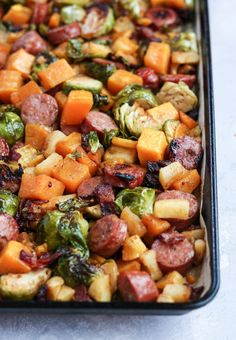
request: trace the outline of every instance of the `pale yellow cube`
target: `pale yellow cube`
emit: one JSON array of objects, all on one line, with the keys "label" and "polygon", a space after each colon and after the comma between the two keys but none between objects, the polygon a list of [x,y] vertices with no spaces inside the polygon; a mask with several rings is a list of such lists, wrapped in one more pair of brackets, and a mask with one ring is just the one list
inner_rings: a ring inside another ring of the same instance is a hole
[{"label": "pale yellow cube", "polygon": [[39,174],[45,174],[49,176],[53,175],[52,174],[52,171],[53,167],[57,165],[59,161],[63,159],[64,158],[60,155],[56,153],[52,153],[52,154],[48,156],[45,160],[38,164],[35,169],[35,173],[38,175]]},{"label": "pale yellow cube", "polygon": [[184,284],[186,281],[184,277],[178,272],[176,271],[172,271],[160,279],[157,283],[157,288],[163,290],[167,284]]},{"label": "pale yellow cube", "polygon": [[163,188],[163,189],[167,190],[168,189],[172,186],[174,182],[179,180],[188,174],[188,170],[185,169],[181,163],[177,162],[173,162],[167,166],[161,168],[159,172],[159,180]]},{"label": "pale yellow cube", "polygon": [[88,290],[88,293],[91,298],[98,302],[110,302],[112,297],[110,285],[110,280],[109,275],[103,275],[96,277],[90,286]]},{"label": "pale yellow cube", "polygon": [[45,141],[44,147],[44,151],[43,152],[45,156],[46,157],[47,157],[51,154],[55,152],[57,143],[60,141],[62,141],[66,136],[64,133],[59,130],[54,130],[56,131],[51,132],[48,136]]},{"label": "pale yellow cube", "polygon": [[156,281],[160,280],[163,275],[158,265],[156,258],[156,252],[153,250],[151,249],[147,251],[140,256],[140,261],[145,269],[150,275],[153,280]]},{"label": "pale yellow cube", "polygon": [[129,261],[137,259],[144,253],[147,249],[145,245],[141,239],[138,235],[134,235],[132,236],[127,238],[124,242],[122,252],[122,260],[125,261]]},{"label": "pale yellow cube", "polygon": [[137,235],[141,237],[145,234],[147,230],[146,228],[139,217],[131,211],[129,207],[125,207],[122,211],[120,217],[121,219],[125,221],[127,225],[127,229],[128,233],[130,236],[135,235]]},{"label": "pale yellow cube", "polygon": [[190,206],[189,205],[189,201],[185,199],[168,199],[164,200],[159,200],[155,202],[154,209],[154,215],[159,218],[164,219],[179,219],[184,220],[188,219]]},{"label": "pale yellow cube", "polygon": [[191,288],[188,286],[180,284],[167,284],[164,289],[163,291],[163,295],[168,296],[174,300],[174,302],[179,303],[181,303],[188,302],[190,298],[191,294]]},{"label": "pale yellow cube", "polygon": [[121,162],[127,164],[134,164],[136,161],[137,157],[137,153],[135,149],[130,149],[123,147],[112,145],[106,150],[106,151],[104,155],[104,161],[114,161]]},{"label": "pale yellow cube", "polygon": [[111,259],[111,260],[106,261],[101,267],[104,273],[108,275],[109,275],[110,284],[111,292],[114,293],[117,289],[117,281],[119,273],[117,265],[115,261]]}]

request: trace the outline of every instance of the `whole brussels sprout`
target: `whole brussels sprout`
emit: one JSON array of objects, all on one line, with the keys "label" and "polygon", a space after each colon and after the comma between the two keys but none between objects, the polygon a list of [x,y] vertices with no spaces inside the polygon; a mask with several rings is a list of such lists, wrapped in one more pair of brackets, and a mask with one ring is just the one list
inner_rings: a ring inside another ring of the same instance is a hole
[{"label": "whole brussels sprout", "polygon": [[89,252],[88,247],[86,241],[88,229],[88,222],[83,218],[82,214],[78,211],[71,211],[66,213],[59,211],[55,210],[46,214],[39,222],[37,228],[37,238],[36,240],[38,244],[45,242],[47,243],[49,251],[53,251],[62,246],[71,246],[78,249],[83,256],[88,257]]},{"label": "whole brussels sprout", "polygon": [[18,196],[14,195],[14,194],[7,190],[0,190],[0,213],[6,213],[12,216],[15,216],[17,212],[19,203],[19,199]]},{"label": "whole brussels sprout", "polygon": [[24,124],[21,119],[16,113],[10,112],[0,112],[0,137],[3,137],[7,142],[10,146],[11,146],[24,137]]},{"label": "whole brussels sprout", "polygon": [[73,5],[69,6],[66,6],[61,9],[61,18],[62,22],[66,24],[70,24],[76,21],[82,21],[85,16],[86,13],[84,9],[81,7],[77,5]]},{"label": "whole brussels sprout", "polygon": [[120,0],[121,4],[124,8],[124,9],[128,10],[133,18],[137,19],[143,17],[148,8],[148,4],[146,0]]},{"label": "whole brussels sprout", "polygon": [[169,34],[171,47],[173,51],[181,51],[186,52],[191,51],[198,52],[197,39],[196,34],[193,32],[184,32],[180,33],[171,33]]},{"label": "whole brussels sprout", "polygon": [[128,206],[133,213],[139,216],[141,216],[145,214],[150,214],[153,212],[153,208],[155,197],[155,190],[153,189],[148,188],[144,187],[137,187],[133,189],[125,189],[119,192],[119,193],[116,198],[115,203],[118,210],[122,211],[124,207]]},{"label": "whole brussels sprout", "polygon": [[116,71],[116,68],[114,64],[112,63],[102,63],[94,61],[91,61],[83,63],[83,66],[85,70],[85,73],[90,76],[103,82],[104,83],[106,83],[107,79]]},{"label": "whole brussels sprout", "polygon": [[85,284],[83,285],[89,286],[94,278],[101,274],[103,272],[99,268],[94,265],[90,263],[78,253],[75,251],[71,251],[71,253],[67,255],[63,256],[59,258],[58,263],[55,269],[55,273],[63,278],[66,284],[74,288],[80,284]]},{"label": "whole brussels sprout", "polygon": [[82,30],[81,34],[83,38],[88,39],[90,39],[98,37],[106,34],[110,32],[114,26],[115,20],[113,10],[106,4],[101,4],[103,3],[91,6],[88,10],[88,13],[84,22],[81,28]]},{"label": "whole brussels sprout", "polygon": [[166,82],[162,87],[160,91],[157,95],[157,98],[160,103],[170,102],[178,111],[187,112],[192,110],[197,106],[198,102],[198,100],[196,96],[192,90],[183,82],[179,82],[178,84],[171,82]]}]

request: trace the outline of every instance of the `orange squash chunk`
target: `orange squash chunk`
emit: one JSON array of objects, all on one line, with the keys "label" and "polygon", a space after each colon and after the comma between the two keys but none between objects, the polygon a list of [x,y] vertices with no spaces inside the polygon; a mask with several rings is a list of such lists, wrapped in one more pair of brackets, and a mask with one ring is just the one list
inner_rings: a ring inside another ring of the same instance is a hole
[{"label": "orange squash chunk", "polygon": [[108,82],[107,84],[108,90],[111,94],[115,95],[116,94],[126,86],[129,85],[134,84],[143,85],[143,80],[140,76],[136,75],[131,72],[124,70],[117,70],[108,78]]},{"label": "orange squash chunk", "polygon": [[77,147],[79,147],[81,144],[81,134],[77,132],[74,132],[72,133],[60,141],[56,144],[56,149],[55,151],[64,157],[67,155],[72,153],[76,151]]},{"label": "orange squash chunk", "polygon": [[22,75],[18,71],[10,70],[1,70],[0,73],[0,100],[4,102],[4,103],[8,103],[10,102],[11,94],[19,89],[23,84],[23,80]]},{"label": "orange squash chunk", "polygon": [[169,66],[170,64],[171,50],[169,45],[165,43],[155,42],[151,42],[144,57],[144,62],[145,66],[152,68],[153,70],[159,74],[164,74],[168,73]]},{"label": "orange squash chunk", "polygon": [[29,249],[21,243],[16,241],[10,240],[3,249],[0,254],[0,275],[12,273],[13,274],[17,274],[26,273],[32,270],[31,269],[25,262],[20,259],[20,252],[23,250],[28,253],[29,253]]}]

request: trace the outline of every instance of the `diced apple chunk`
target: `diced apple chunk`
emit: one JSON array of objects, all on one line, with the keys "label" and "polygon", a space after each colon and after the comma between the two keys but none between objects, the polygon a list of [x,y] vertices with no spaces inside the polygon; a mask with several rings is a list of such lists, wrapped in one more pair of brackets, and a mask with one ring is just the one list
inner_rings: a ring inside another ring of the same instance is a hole
[{"label": "diced apple chunk", "polygon": [[55,130],[50,133],[46,139],[44,146],[44,152],[45,157],[47,157],[51,154],[55,152],[57,143],[60,141],[62,141],[66,136],[64,133],[58,130]]},{"label": "diced apple chunk", "polygon": [[157,283],[157,288],[163,290],[167,284],[183,284],[185,283],[185,279],[180,273],[176,271],[172,271],[160,279]]},{"label": "diced apple chunk", "polygon": [[194,242],[194,252],[195,250],[194,260],[196,264],[200,264],[203,260],[206,252],[206,244],[205,240],[203,240],[199,239]]},{"label": "diced apple chunk", "polygon": [[117,262],[119,273],[130,271],[140,271],[141,269],[141,265],[139,261],[137,260],[130,261],[126,261],[118,260]]},{"label": "diced apple chunk", "polygon": [[51,277],[47,282],[47,297],[49,300],[56,301],[58,295],[60,290],[64,283],[64,279],[58,276],[53,276],[55,277]]},{"label": "diced apple chunk", "polygon": [[136,161],[137,157],[137,153],[135,149],[130,149],[122,147],[111,145],[106,151],[104,155],[104,161],[114,161],[123,162],[126,164],[134,164]]},{"label": "diced apple chunk", "polygon": [[95,278],[89,288],[88,291],[89,296],[93,298],[95,301],[100,302],[110,302],[112,294],[111,295],[110,280],[109,275],[102,275]]},{"label": "diced apple chunk", "polygon": [[64,285],[63,285],[60,290],[57,296],[56,301],[61,301],[65,302],[68,301],[72,301],[74,297],[75,293],[75,290],[72,288],[68,286]]},{"label": "diced apple chunk", "polygon": [[163,188],[166,190],[172,186],[174,182],[175,182],[187,175],[188,171],[178,162],[174,162],[169,165],[161,168],[159,172],[159,180]]},{"label": "diced apple chunk", "polygon": [[160,294],[157,301],[159,303],[173,303],[175,302],[173,298],[169,296],[162,294]]},{"label": "diced apple chunk", "polygon": [[141,239],[138,235],[134,235],[132,236],[127,238],[124,243],[122,253],[122,260],[125,261],[129,261],[137,259],[144,253],[147,249],[145,245]]},{"label": "diced apple chunk", "polygon": [[117,265],[115,261],[111,259],[111,260],[106,261],[101,267],[103,270],[105,274],[109,275],[110,283],[111,292],[114,293],[117,289],[117,282],[118,276],[119,274]]},{"label": "diced apple chunk", "polygon": [[202,228],[198,229],[188,230],[181,233],[189,240],[205,239],[204,238],[205,234],[205,230]]},{"label": "diced apple chunk", "polygon": [[57,165],[58,162],[64,158],[60,155],[55,152],[50,155],[43,161],[37,165],[35,169],[35,173],[38,175],[39,174],[45,174],[49,176],[51,176],[52,172],[52,168],[56,165]]},{"label": "diced apple chunk", "polygon": [[142,254],[140,258],[140,262],[141,262],[145,269],[150,274],[151,278],[155,281],[160,280],[163,275],[158,265],[156,258],[156,253],[155,251],[151,249]]},{"label": "diced apple chunk", "polygon": [[137,235],[141,237],[145,234],[147,230],[143,223],[142,223],[140,218],[135,214],[131,211],[129,207],[125,207],[122,211],[120,218],[126,222],[128,230],[128,233],[130,236]]},{"label": "diced apple chunk", "polygon": [[181,284],[167,284],[164,289],[163,291],[163,295],[168,296],[174,300],[174,302],[179,303],[181,303],[188,302],[191,295],[191,288],[188,286]]},{"label": "diced apple chunk", "polygon": [[159,200],[155,202],[154,209],[154,215],[159,218],[164,219],[171,219],[169,218],[185,220],[189,217],[189,209],[190,209],[189,205],[189,201],[184,199],[167,199],[165,200]]}]

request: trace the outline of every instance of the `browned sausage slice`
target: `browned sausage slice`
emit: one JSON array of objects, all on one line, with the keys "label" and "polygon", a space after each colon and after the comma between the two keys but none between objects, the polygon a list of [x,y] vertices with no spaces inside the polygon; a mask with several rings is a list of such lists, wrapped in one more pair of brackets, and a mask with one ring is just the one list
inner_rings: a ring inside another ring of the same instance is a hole
[{"label": "browned sausage slice", "polygon": [[127,226],[124,221],[120,219],[115,215],[108,215],[98,220],[94,225],[93,225],[89,231],[88,238],[88,242],[90,250],[95,253],[101,256],[105,257],[109,257],[113,255],[122,245],[126,237],[127,231]]},{"label": "browned sausage slice", "polygon": [[186,228],[195,222],[198,215],[199,210],[199,206],[198,202],[196,198],[193,194],[187,193],[181,191],[175,190],[170,190],[162,193],[157,196],[157,200],[179,199],[184,199],[189,201],[189,218],[185,220],[175,219],[167,219],[169,222],[179,230],[182,230]]},{"label": "browned sausage slice", "polygon": [[192,244],[181,234],[177,232],[172,231],[167,233],[162,233],[157,240],[156,239],[152,245],[152,249],[156,250],[156,256],[157,262],[163,272],[167,273],[173,271],[177,271],[183,274],[188,270],[192,263],[194,258],[194,248]]},{"label": "browned sausage slice", "polygon": [[79,36],[81,31],[79,23],[75,22],[74,23],[62,26],[49,30],[47,33],[48,40],[54,45],[57,45],[69,40],[75,38]]},{"label": "browned sausage slice", "polygon": [[46,43],[37,32],[33,31],[29,31],[21,36],[21,37],[17,39],[13,45],[12,50],[12,52],[14,52],[21,48],[23,48],[29,53],[36,55],[40,52],[47,49],[47,45]]},{"label": "browned sausage slice", "polygon": [[147,11],[145,16],[150,19],[151,19],[154,26],[156,26],[157,29],[163,28],[172,27],[176,25],[180,22],[180,19],[176,12],[172,9],[159,6],[150,9]]},{"label": "browned sausage slice", "polygon": [[122,272],[119,276],[118,281],[118,288],[123,300],[129,302],[153,302],[157,300],[159,294],[156,286],[154,282],[148,273],[144,271],[130,271],[126,272]]},{"label": "browned sausage slice", "polygon": [[89,200],[94,198],[96,189],[99,184],[100,186],[103,182],[103,178],[100,176],[96,176],[91,178],[90,178],[83,181],[82,182],[79,186],[77,190],[77,196],[83,199],[89,199]]},{"label": "browned sausage slice", "polygon": [[145,87],[152,89],[157,89],[159,85],[159,76],[156,74],[154,70],[148,67],[140,67],[135,73],[141,77],[142,77],[143,81],[144,88]]},{"label": "browned sausage slice", "polygon": [[117,130],[118,128],[113,119],[105,113],[97,111],[90,111],[81,125],[81,132],[86,134],[87,133],[91,131],[96,131],[99,137],[99,138],[103,138],[105,130],[109,132],[111,130]]},{"label": "browned sausage slice", "polygon": [[11,216],[5,213],[0,213],[0,238],[8,241],[12,240],[16,240],[19,234],[18,225],[15,219]]},{"label": "browned sausage slice", "polygon": [[160,79],[162,83],[169,82],[179,83],[181,81],[186,83],[189,87],[193,87],[193,86],[196,82],[196,75],[180,74],[168,74],[164,75],[160,75]]},{"label": "browned sausage slice", "polygon": [[31,19],[31,23],[36,25],[43,24],[45,21],[47,16],[48,8],[48,4],[46,3],[35,3],[33,9],[33,11]]},{"label": "browned sausage slice", "polygon": [[0,159],[4,158],[9,156],[10,150],[8,145],[4,138],[0,137]]},{"label": "browned sausage slice", "polygon": [[24,123],[33,123],[45,125],[50,126],[55,122],[58,115],[58,105],[55,99],[51,96],[47,94],[35,94],[26,98],[21,107],[21,117]]},{"label": "browned sausage slice", "polygon": [[188,136],[185,136],[173,139],[169,145],[167,152],[169,159],[173,162],[177,161],[181,163],[185,168],[189,170],[196,169],[200,164],[202,158],[203,150],[201,144],[197,142],[195,138]]},{"label": "browned sausage slice", "polygon": [[103,170],[105,175],[105,179],[104,177],[105,182],[110,183],[113,187],[128,188],[132,189],[134,188],[141,185],[143,181],[145,176],[146,170],[141,167],[137,165],[129,165],[116,163],[114,164],[110,164],[106,163]]}]

